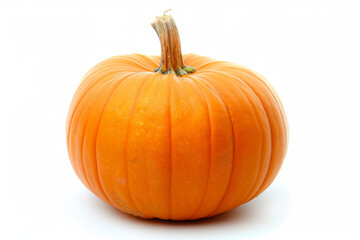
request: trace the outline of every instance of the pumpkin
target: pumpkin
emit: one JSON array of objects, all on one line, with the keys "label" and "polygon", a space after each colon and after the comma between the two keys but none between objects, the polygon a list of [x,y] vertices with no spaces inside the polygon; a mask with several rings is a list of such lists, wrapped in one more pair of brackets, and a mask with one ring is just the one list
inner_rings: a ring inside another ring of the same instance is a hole
[{"label": "pumpkin", "polygon": [[155,218],[177,220],[190,220],[213,216],[230,210],[253,199],[263,192],[273,181],[279,171],[286,153],[288,139],[287,120],[279,98],[269,83],[259,74],[243,66],[193,54],[182,55],[177,27],[172,17],[165,15],[156,19],[152,24],[158,35],[161,43],[161,56],[149,56],[138,54],[132,54],[112,57],[96,65],[85,75],[72,100],[66,124],[68,153],[73,169],[83,184],[100,199],[126,213],[143,218]]}]

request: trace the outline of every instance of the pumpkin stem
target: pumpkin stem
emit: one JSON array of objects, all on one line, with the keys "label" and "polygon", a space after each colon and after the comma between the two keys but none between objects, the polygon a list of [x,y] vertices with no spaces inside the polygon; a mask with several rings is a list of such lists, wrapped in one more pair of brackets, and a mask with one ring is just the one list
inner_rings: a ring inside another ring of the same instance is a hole
[{"label": "pumpkin stem", "polygon": [[165,15],[161,17],[156,17],[156,20],[151,23],[152,26],[155,30],[160,40],[161,44],[161,59],[160,66],[153,71],[160,73],[165,74],[170,74],[174,73],[178,76],[183,76],[195,72],[195,68],[187,66],[183,63],[179,33],[174,20],[171,15],[167,15],[163,14]]}]

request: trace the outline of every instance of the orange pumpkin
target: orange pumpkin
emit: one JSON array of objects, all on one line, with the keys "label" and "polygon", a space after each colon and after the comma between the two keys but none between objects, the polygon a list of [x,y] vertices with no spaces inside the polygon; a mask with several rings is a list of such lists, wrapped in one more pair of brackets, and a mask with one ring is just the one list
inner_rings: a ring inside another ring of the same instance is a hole
[{"label": "orange pumpkin", "polygon": [[145,218],[154,218],[178,220],[198,219],[223,213],[251,200],[264,191],[272,182],[278,173],[286,153],[288,138],[287,121],[279,98],[271,86],[262,76],[247,68],[239,65],[192,54],[181,55],[180,43],[177,29],[172,17],[167,14],[156,19],[152,24],[160,38],[162,50],[161,57],[136,54],[112,57],[96,65],[85,76],[73,98],[67,120],[67,140],[69,156],[74,170],[84,185],[102,200],[126,213]]}]

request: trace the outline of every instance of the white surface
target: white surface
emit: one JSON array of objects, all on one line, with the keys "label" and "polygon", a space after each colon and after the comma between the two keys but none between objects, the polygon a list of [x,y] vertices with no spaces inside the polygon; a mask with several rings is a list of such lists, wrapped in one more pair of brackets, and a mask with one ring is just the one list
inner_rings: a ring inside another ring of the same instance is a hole
[{"label": "white surface", "polygon": [[[42,1],[1,1],[0,3],[0,99],[1,109],[0,116],[0,239],[241,239],[245,238],[266,239],[356,239],[355,222],[359,226],[358,209],[359,196],[354,190],[359,188],[355,168],[359,167],[359,155],[355,156],[355,146],[359,146],[359,78],[355,75],[359,68],[359,1],[306,0],[298,1],[178,1]],[[101,202],[82,185],[73,172],[67,154],[65,140],[65,121],[71,98],[79,82],[88,69],[98,62],[110,56],[131,53],[160,54],[160,45],[150,22],[168,8],[172,8],[181,36],[183,53],[191,52],[245,65],[264,75],[274,86],[282,99],[290,125],[290,145],[282,170],[270,188],[255,200],[219,217],[193,222],[173,222],[142,220],[125,215]]]}]

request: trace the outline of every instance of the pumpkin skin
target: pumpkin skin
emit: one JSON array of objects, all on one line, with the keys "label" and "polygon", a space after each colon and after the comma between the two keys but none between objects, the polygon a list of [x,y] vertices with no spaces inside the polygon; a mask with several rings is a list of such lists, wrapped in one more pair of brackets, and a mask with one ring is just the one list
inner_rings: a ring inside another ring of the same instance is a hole
[{"label": "pumpkin skin", "polygon": [[154,218],[178,220],[190,220],[213,216],[230,210],[257,197],[272,183],[279,171],[286,153],[288,139],[287,120],[279,98],[271,86],[262,76],[243,66],[192,54],[183,55],[184,64],[195,68],[196,72],[182,76],[154,72],[161,60],[159,56],[147,56],[139,54],[116,56],[99,63],[86,74],[72,100],[66,124],[68,152],[74,171],[85,186],[102,200],[126,213],[144,218]]}]

